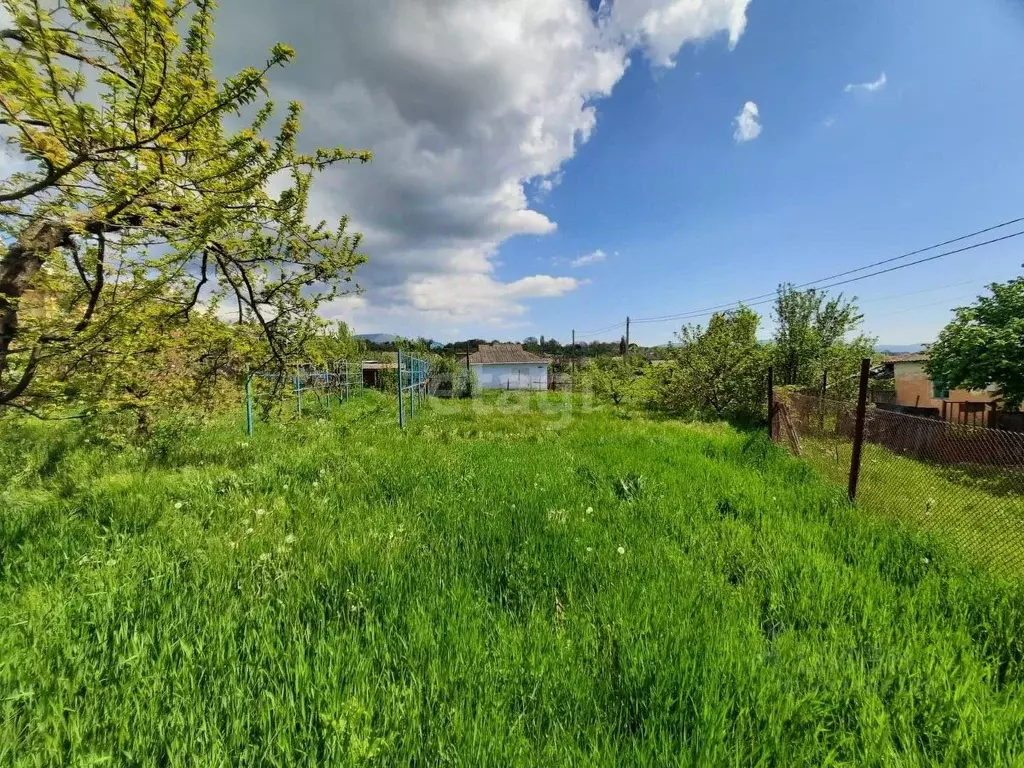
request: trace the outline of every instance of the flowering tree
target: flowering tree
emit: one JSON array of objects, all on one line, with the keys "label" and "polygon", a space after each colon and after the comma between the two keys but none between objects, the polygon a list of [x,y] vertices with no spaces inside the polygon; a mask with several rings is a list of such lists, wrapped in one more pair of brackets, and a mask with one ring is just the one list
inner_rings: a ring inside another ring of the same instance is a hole
[{"label": "flowering tree", "polygon": [[[266,73],[287,63],[295,53],[285,45],[275,45],[263,67],[246,69],[220,83],[212,75],[211,51],[214,3],[210,0],[60,0],[47,11],[29,0],[0,0],[12,24],[0,32],[0,133],[16,154],[17,172],[0,182],[0,407],[30,409],[66,403],[69,397],[117,401],[133,396],[121,373],[150,359],[162,366],[167,345],[180,345],[195,314],[228,318],[243,328],[241,349],[257,365],[284,365],[291,351],[301,346],[318,325],[316,308],[345,288],[359,262],[359,236],[349,233],[345,217],[333,225],[307,223],[307,198],[315,175],[341,161],[369,161],[370,153],[337,148],[297,151],[301,105],[292,102],[271,141],[262,136],[275,110],[266,93]],[[243,108],[252,118],[247,126],[233,133],[224,126],[228,118],[240,123]]]}]

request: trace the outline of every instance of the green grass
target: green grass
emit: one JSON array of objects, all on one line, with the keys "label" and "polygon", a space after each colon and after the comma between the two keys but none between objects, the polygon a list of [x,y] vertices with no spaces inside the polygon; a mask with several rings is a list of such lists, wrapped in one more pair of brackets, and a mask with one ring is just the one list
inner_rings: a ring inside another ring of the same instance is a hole
[{"label": "green grass", "polygon": [[[857,497],[858,505],[869,514],[903,521],[920,530],[931,531],[958,548],[966,558],[998,575],[1017,578],[1024,577],[1024,476],[997,468],[941,466],[904,457],[868,441],[864,445]],[[801,455],[827,478],[845,488],[847,484],[852,441],[814,437],[801,440]]]},{"label": "green grass", "polygon": [[166,428],[148,449],[98,442],[74,426],[11,424],[4,428],[0,467],[6,480],[0,499],[0,765],[434,765],[1019,765],[1024,753],[1024,592],[977,572],[937,541],[861,515],[809,467],[758,437],[719,427],[625,419],[603,410],[570,411],[562,399],[502,397],[475,403],[434,403],[399,434],[391,400],[370,394],[320,417],[263,425],[247,439],[237,418],[191,435]]}]

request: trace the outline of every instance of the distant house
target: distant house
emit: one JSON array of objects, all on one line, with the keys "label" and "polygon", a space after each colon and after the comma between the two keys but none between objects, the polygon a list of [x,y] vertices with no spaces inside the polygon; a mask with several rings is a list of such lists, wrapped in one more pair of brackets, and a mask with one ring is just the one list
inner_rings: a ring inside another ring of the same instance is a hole
[{"label": "distant house", "polygon": [[478,350],[469,356],[469,365],[475,373],[479,386],[483,389],[510,389],[547,390],[550,359],[524,350],[521,344],[491,344],[480,346]]},{"label": "distant house", "polygon": [[987,409],[991,408],[998,399],[998,388],[994,385],[984,390],[946,389],[933,382],[924,367],[929,358],[928,353],[908,353],[891,356],[883,360],[883,364],[892,370],[897,405],[924,408],[934,408],[946,419],[954,421],[981,421]]},{"label": "distant house", "polygon": [[386,389],[389,383],[393,388],[397,373],[397,353],[382,352],[378,354],[378,359],[368,360],[363,360],[361,364],[363,383],[364,388]]}]

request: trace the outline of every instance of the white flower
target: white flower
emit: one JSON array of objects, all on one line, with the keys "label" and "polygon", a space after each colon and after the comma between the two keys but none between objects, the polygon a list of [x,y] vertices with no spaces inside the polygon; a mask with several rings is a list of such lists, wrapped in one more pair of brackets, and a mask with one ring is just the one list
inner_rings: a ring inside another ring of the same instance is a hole
[{"label": "white flower", "polygon": [[318,481],[314,481],[312,484],[313,489],[314,488],[316,488],[319,486],[319,482]]},{"label": "white flower", "polygon": [[248,526],[252,523],[251,522],[249,518],[247,518],[242,520],[242,525],[244,526]]},{"label": "white flower", "polygon": [[231,549],[235,549],[238,545],[237,542],[232,540],[228,542]]},{"label": "white flower", "polygon": [[257,509],[255,513],[256,517],[261,517],[265,515],[267,512],[263,509]]},{"label": "white flower", "polygon": [[586,550],[588,553],[593,552],[593,547],[588,546],[587,548],[586,546]]},{"label": "white flower", "polygon": [[249,447],[247,442],[242,442],[239,444],[242,449]]},{"label": "white flower", "polygon": [[624,555],[626,551],[624,547],[620,546],[621,547],[618,547],[617,551],[619,555]]},{"label": "white flower", "polygon": [[183,502],[179,501],[174,504],[174,508],[179,511],[183,506]]},{"label": "white flower", "polygon": [[268,552],[264,552],[259,556],[259,560],[260,562],[264,562],[268,561],[271,557],[271,554]]},{"label": "white flower", "polygon": [[593,511],[593,507],[587,507],[586,512],[588,515],[592,514],[594,510]]},{"label": "white flower", "polygon": [[928,564],[930,563],[930,559],[927,557],[923,557],[922,556],[921,561],[924,564]]},{"label": "white flower", "polygon": [[297,537],[292,534],[288,534],[285,538],[285,543],[289,545],[296,543]]},{"label": "white flower", "polygon": [[107,566],[112,567],[117,564],[115,559],[109,559],[106,563]]},{"label": "white flower", "polygon": [[246,529],[246,534],[252,534],[254,531],[254,529],[250,527]]}]

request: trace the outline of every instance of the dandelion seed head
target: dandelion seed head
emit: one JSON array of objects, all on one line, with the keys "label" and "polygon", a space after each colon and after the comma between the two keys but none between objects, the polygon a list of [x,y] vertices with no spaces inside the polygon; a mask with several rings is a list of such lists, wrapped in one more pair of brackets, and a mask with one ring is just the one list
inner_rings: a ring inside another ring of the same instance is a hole
[{"label": "dandelion seed head", "polygon": [[261,517],[265,515],[267,512],[263,509],[257,509],[255,513],[256,517]]},{"label": "dandelion seed head", "polygon": [[183,502],[179,501],[174,504],[174,508],[179,511],[183,506]]},{"label": "dandelion seed head", "polygon": [[624,547],[620,546],[621,547],[618,547],[617,551],[619,555],[624,555],[626,551]]}]

